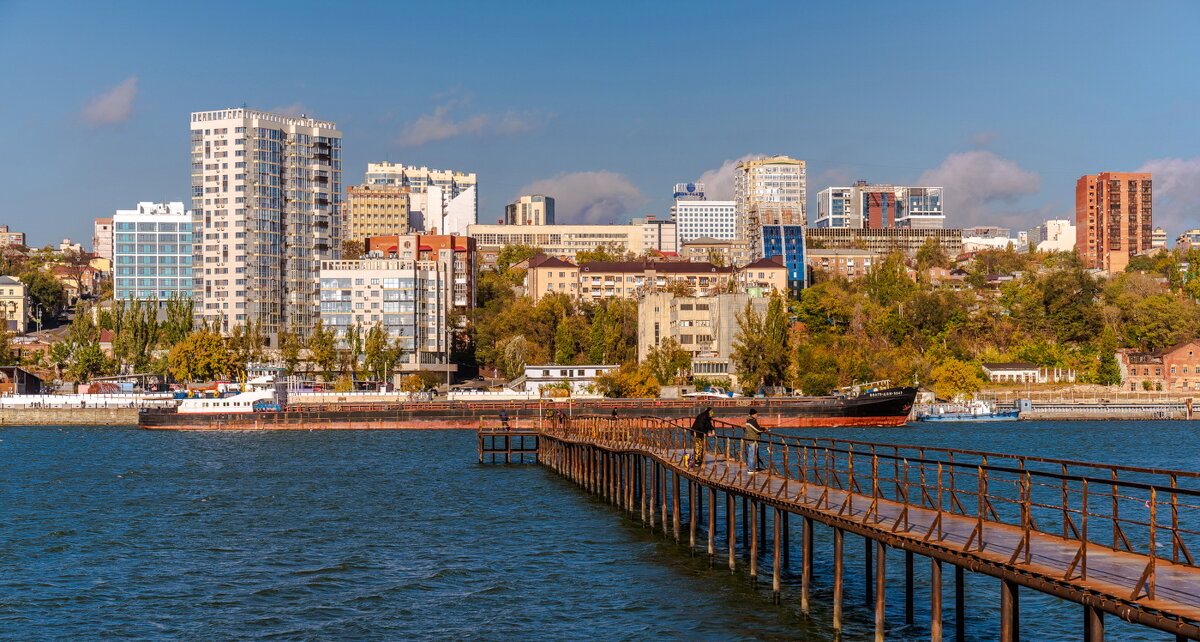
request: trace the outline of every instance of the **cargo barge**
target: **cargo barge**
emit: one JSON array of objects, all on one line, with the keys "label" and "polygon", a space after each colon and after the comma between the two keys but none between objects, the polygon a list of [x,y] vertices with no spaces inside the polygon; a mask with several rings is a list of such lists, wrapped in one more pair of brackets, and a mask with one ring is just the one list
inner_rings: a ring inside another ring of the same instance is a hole
[{"label": "cargo barge", "polygon": [[771,428],[902,426],[907,423],[915,400],[916,388],[905,387],[865,392],[855,396],[660,400],[656,399],[613,399],[564,401],[426,402],[379,404],[287,404],[280,406],[213,407],[210,412],[181,412],[177,409],[144,409],[139,414],[139,426],[148,429],[190,430],[365,429],[475,429],[483,417],[496,417],[502,410],[506,411],[513,427],[531,427],[558,411],[571,415],[609,415],[614,411],[623,416],[654,416],[678,419],[690,418],[706,407],[713,407],[717,417],[737,421],[752,407],[758,410],[761,424]]}]

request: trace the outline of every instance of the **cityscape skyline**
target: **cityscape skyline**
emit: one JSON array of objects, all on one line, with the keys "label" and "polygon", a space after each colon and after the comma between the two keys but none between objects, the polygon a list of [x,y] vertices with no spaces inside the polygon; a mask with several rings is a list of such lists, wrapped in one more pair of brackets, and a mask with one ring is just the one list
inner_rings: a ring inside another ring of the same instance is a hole
[{"label": "cityscape skyline", "polygon": [[[1163,3],[1120,14],[1120,32],[1140,37],[1116,38],[1115,3],[1090,4],[1087,15],[1070,6],[980,7],[875,5],[850,12],[830,6],[782,7],[772,19],[713,4],[663,5],[616,16],[590,6],[550,6],[528,13],[480,3],[464,5],[473,16],[457,26],[455,48],[421,26],[439,18],[406,11],[409,52],[429,52],[429,66],[382,61],[394,52],[384,30],[404,10],[372,2],[322,20],[324,37],[348,44],[319,62],[260,73],[249,61],[266,54],[274,45],[222,32],[220,3],[197,17],[155,4],[117,13],[82,5],[63,17],[33,2],[0,4],[0,51],[19,62],[0,72],[12,92],[0,110],[13,127],[13,153],[0,162],[11,183],[5,211],[11,226],[19,215],[32,245],[90,238],[91,220],[141,201],[179,201],[188,198],[187,137],[179,133],[191,112],[241,106],[329,119],[344,130],[346,185],[355,184],[372,161],[449,168],[479,175],[479,222],[502,219],[505,205],[524,193],[553,196],[561,223],[625,223],[631,217],[668,214],[673,183],[703,180],[712,199],[730,198],[735,160],[754,155],[786,154],[809,165],[808,211],[823,188],[865,179],[874,184],[944,186],[947,226],[994,224],[1023,230],[1052,218],[1072,218],[1074,181],[1090,173],[1150,171],[1155,175],[1155,221],[1172,237],[1200,221],[1200,160],[1192,144],[1199,133],[1200,88],[1177,80],[1198,46],[1186,32],[1200,8],[1191,3]],[[901,33],[903,46],[845,46],[835,28],[796,35],[795,24],[834,24],[852,21],[858,41],[883,43]],[[173,46],[180,29],[203,31],[228,51],[212,56]],[[1102,63],[1105,75],[1122,79],[1120,93],[1079,71]],[[498,47],[525,32],[540,34],[539,47]],[[238,9],[249,23],[269,17],[274,4]],[[837,95],[817,89],[835,80],[853,89]],[[896,79],[893,90],[862,89],[887,76]],[[65,37],[78,45],[68,50],[53,46]],[[363,10],[380,19],[361,21]]]}]

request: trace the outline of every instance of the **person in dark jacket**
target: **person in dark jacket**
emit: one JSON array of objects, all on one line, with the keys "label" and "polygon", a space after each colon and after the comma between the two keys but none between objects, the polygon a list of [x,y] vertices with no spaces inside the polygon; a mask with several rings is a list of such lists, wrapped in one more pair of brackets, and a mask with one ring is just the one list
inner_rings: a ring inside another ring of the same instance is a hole
[{"label": "person in dark jacket", "polygon": [[503,430],[510,430],[509,421],[509,417],[508,413],[506,409],[501,409],[499,415],[499,419]]},{"label": "person in dark jacket", "polygon": [[758,447],[762,434],[768,431],[761,427],[758,421],[756,409],[751,408],[748,412],[748,417],[743,428],[743,440],[747,446],[747,451],[746,462],[750,470],[748,474],[753,475],[762,470],[759,463],[758,456]]},{"label": "person in dark jacket", "polygon": [[714,412],[712,407],[707,407],[696,416],[690,429],[693,434],[693,440],[694,450],[692,467],[701,467],[705,461],[706,441],[707,436],[715,430],[712,421]]}]

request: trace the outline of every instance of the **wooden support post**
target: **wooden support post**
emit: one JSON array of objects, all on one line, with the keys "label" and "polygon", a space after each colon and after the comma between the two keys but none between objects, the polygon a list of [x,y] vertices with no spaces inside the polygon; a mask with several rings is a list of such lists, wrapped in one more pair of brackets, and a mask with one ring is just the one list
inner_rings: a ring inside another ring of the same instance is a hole
[{"label": "wooden support post", "polygon": [[668,508],[669,504],[668,493],[668,483],[667,481],[668,471],[665,465],[658,464],[659,474],[659,481],[658,494],[661,513],[661,519],[662,533],[667,534],[669,526],[669,519]]},{"label": "wooden support post", "polygon": [[728,563],[731,571],[736,569],[736,542],[737,538],[736,527],[736,498],[732,493],[726,492],[727,504],[726,508],[727,516]]},{"label": "wooden support post", "polygon": [[955,566],[955,638],[956,642],[965,642],[966,637],[965,633],[966,631],[965,620],[966,616],[965,609],[965,572],[962,566]]},{"label": "wooden support post", "polygon": [[681,476],[675,471],[672,475],[674,482],[673,495],[672,493],[673,532],[676,543],[680,543],[681,539]]},{"label": "wooden support post", "polygon": [[842,630],[843,565],[844,532],[840,528],[834,527],[834,549],[833,608],[833,628],[837,633]]},{"label": "wooden support post", "polygon": [[697,524],[698,516],[696,503],[698,498],[697,483],[689,479],[688,484],[689,534],[689,549],[694,552],[696,545]]},{"label": "wooden support post", "polygon": [[1084,613],[1085,618],[1084,627],[1084,642],[1103,642],[1104,638],[1104,630],[1103,611],[1091,606],[1084,606]]},{"label": "wooden support post", "polygon": [[783,554],[783,558],[782,562],[785,569],[790,568],[790,513],[786,511],[782,511],[776,515],[782,518],[782,528],[783,534],[782,538]]},{"label": "wooden support post", "polygon": [[1019,642],[1019,597],[1018,586],[1015,582],[1008,580],[1001,580],[1000,627],[1000,642]]},{"label": "wooden support post", "polygon": [[774,598],[777,605],[781,600],[781,569],[782,561],[781,546],[783,535],[782,518],[784,511],[775,507],[774,512],[773,536],[774,534],[772,573],[772,582]]},{"label": "wooden support post", "polygon": [[809,603],[813,565],[813,528],[814,520],[810,517],[804,517],[802,524],[802,561],[801,584],[801,611],[807,615],[811,609]]},{"label": "wooden support post", "polygon": [[658,468],[656,464],[652,459],[648,459],[648,496],[647,505],[648,503],[649,526],[652,531],[656,526],[656,517],[657,509],[656,502],[657,490]]},{"label": "wooden support post", "polygon": [[931,566],[930,585],[930,620],[931,642],[942,642],[942,561],[930,557]]},{"label": "wooden support post", "polygon": [[911,626],[914,622],[914,555],[912,551],[905,551],[905,626]]},{"label": "wooden support post", "polygon": [[760,504],[760,508],[758,512],[759,525],[758,529],[759,535],[759,549],[762,554],[765,555],[767,547],[768,538],[767,537],[767,512],[764,506]]},{"label": "wooden support post", "polygon": [[874,585],[873,574],[873,567],[874,565],[872,557],[873,547],[873,541],[868,537],[864,536],[864,602],[869,607],[874,601],[873,589]]},{"label": "wooden support post", "polygon": [[750,515],[749,505],[749,501],[747,497],[743,496],[741,499],[742,508],[741,519],[741,526],[742,530],[741,535],[743,542],[749,542],[749,527],[748,523]]},{"label": "wooden support post", "polygon": [[759,525],[758,514],[760,511],[760,504],[754,500],[749,503],[750,511],[750,515],[751,533],[748,541],[750,554],[749,567],[749,573],[752,579],[757,579],[757,575],[759,544]]},{"label": "wooden support post", "polygon": [[715,543],[717,508],[717,491],[710,486],[707,490],[708,496],[708,516],[706,537],[707,541],[707,551],[710,558],[715,557]]},{"label": "wooden support post", "polygon": [[885,635],[886,581],[886,547],[882,541],[875,541],[876,552],[875,587],[875,642],[883,642]]}]

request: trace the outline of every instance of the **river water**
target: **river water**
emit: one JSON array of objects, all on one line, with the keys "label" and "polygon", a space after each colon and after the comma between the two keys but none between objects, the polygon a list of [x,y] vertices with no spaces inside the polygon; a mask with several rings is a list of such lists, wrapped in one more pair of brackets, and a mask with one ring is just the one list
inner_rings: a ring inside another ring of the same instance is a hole
[{"label": "river water", "polygon": [[[833,639],[828,608],[831,536],[818,524],[813,618],[799,614],[797,578],[789,578],[782,605],[773,605],[769,588],[651,533],[540,465],[478,465],[472,431],[158,432],[127,428],[0,427],[0,639],[97,638],[282,639],[518,638],[621,639]],[[965,448],[1167,468],[1200,469],[1197,425],[1180,422],[1023,422],[918,425],[902,428],[804,431],[851,439]],[[1022,594],[1022,637],[1027,640],[1080,639],[1081,607],[1025,590]],[[904,628],[900,587],[902,560],[898,553],[889,560],[889,640],[928,640],[925,560],[918,558],[917,625]],[[994,640],[998,629],[998,580],[968,574],[967,628],[970,640]],[[862,598],[861,540],[847,537],[847,641],[870,638],[873,614]],[[1107,618],[1110,640],[1166,640],[1172,637]],[[953,600],[947,594],[946,627],[953,631]],[[793,527],[793,559],[798,571],[799,528]]]}]

